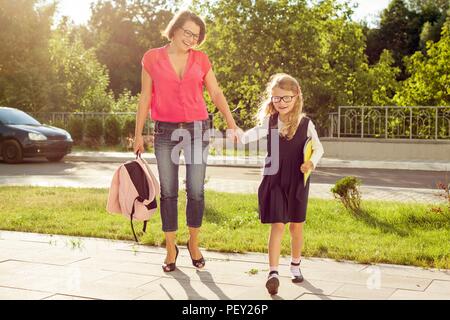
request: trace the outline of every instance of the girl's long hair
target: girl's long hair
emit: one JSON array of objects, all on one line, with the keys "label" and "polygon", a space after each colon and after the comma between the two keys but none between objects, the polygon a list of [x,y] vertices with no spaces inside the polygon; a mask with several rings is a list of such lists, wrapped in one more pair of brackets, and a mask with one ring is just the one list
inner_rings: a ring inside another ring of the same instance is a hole
[{"label": "girl's long hair", "polygon": [[302,113],[303,107],[303,97],[300,85],[294,77],[284,73],[280,73],[272,76],[266,87],[256,118],[261,125],[266,117],[278,113],[275,108],[271,100],[272,92],[273,88],[278,88],[291,91],[297,96],[293,109],[288,113],[288,120],[284,122],[284,126],[280,131],[280,135],[288,140],[292,139],[296,132],[301,119],[306,114]]}]

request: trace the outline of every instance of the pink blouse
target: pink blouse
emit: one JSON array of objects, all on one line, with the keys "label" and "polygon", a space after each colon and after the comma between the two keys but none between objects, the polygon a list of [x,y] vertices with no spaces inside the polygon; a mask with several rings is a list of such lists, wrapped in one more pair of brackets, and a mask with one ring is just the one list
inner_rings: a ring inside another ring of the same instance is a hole
[{"label": "pink blouse", "polygon": [[183,77],[180,79],[176,73],[170,61],[166,45],[165,47],[151,49],[145,53],[142,59],[142,66],[148,73],[152,79],[152,88],[151,111],[151,116],[152,120],[168,122],[190,122],[202,120],[206,120],[208,116],[207,108],[203,96],[204,79],[212,66],[206,54],[198,50],[190,49],[188,59]]}]

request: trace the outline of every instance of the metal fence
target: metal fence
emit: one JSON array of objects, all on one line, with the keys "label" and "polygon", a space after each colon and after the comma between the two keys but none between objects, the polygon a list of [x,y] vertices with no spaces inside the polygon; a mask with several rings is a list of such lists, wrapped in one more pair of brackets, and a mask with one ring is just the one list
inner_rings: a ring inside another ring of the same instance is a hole
[{"label": "metal fence", "polygon": [[422,139],[445,140],[450,139],[450,107],[400,107],[396,106],[378,107],[358,107],[340,106],[337,112],[329,113],[329,136],[339,138],[343,137],[364,138],[403,139]]},{"label": "metal fence", "polygon": [[[60,125],[67,129],[70,119],[77,118],[81,118],[83,122],[90,118],[101,118],[104,127],[106,118],[110,116],[114,116],[118,118],[122,122],[129,118],[135,119],[137,113],[133,112],[118,112],[114,113],[94,112],[40,112],[36,113],[30,113],[32,116],[42,123],[51,124],[56,126]],[[143,131],[147,133],[147,135],[152,134],[154,126],[152,121],[146,121],[145,126]]]}]

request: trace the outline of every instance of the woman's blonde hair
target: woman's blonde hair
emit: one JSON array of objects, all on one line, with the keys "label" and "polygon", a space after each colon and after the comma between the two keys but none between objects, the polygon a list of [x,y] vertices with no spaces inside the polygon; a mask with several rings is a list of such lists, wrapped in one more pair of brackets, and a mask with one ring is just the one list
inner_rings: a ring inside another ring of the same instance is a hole
[{"label": "woman's blonde hair", "polygon": [[288,115],[288,119],[284,124],[283,128],[280,131],[280,135],[289,140],[292,139],[296,132],[301,118],[306,115],[302,113],[303,107],[303,97],[300,85],[294,77],[284,73],[280,73],[272,76],[266,87],[258,112],[256,116],[259,123],[263,123],[266,117],[276,114],[277,112],[271,100],[273,88],[278,88],[291,91],[297,96],[293,109]]},{"label": "woman's blonde hair", "polygon": [[194,13],[188,10],[178,11],[171,20],[162,34],[169,40],[173,38],[175,31],[183,27],[183,26],[187,21],[191,21],[200,27],[199,39],[197,45],[201,45],[204,41],[206,37],[206,25],[203,19]]}]

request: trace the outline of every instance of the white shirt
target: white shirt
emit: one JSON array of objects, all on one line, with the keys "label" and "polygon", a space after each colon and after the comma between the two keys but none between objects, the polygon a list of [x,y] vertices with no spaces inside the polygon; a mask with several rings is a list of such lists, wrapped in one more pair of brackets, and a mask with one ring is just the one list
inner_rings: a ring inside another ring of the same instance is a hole
[{"label": "white shirt", "polygon": [[[240,139],[243,144],[247,144],[264,138],[268,135],[269,123],[269,117],[266,117],[263,123],[245,132],[241,132]],[[324,153],[323,147],[319,139],[315,126],[310,119],[307,130],[307,136],[311,137],[313,153],[312,152],[311,161],[316,169],[317,165]],[[284,124],[278,117],[278,128],[283,128]]]}]

